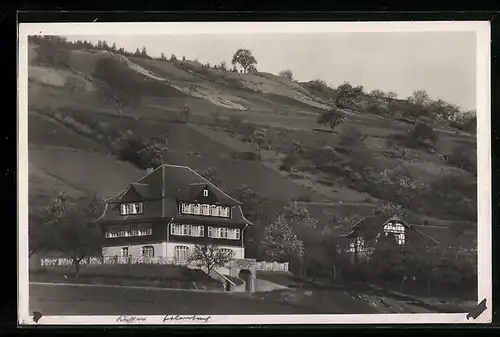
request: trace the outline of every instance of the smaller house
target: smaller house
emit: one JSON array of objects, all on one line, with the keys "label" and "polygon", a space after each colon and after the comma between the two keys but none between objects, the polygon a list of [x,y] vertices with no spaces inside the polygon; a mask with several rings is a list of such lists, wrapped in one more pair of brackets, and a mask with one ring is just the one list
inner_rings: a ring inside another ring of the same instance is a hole
[{"label": "smaller house", "polygon": [[391,237],[396,241],[398,245],[403,246],[409,242],[425,245],[440,245],[439,241],[424,232],[417,227],[398,217],[394,216],[389,218],[383,215],[373,215],[375,216],[364,217],[356,221],[349,228],[349,232],[340,236],[345,239],[343,244],[338,247],[338,251],[343,251],[351,256],[351,262],[354,263],[364,260],[369,259],[371,254],[375,251],[375,247],[382,236]]}]

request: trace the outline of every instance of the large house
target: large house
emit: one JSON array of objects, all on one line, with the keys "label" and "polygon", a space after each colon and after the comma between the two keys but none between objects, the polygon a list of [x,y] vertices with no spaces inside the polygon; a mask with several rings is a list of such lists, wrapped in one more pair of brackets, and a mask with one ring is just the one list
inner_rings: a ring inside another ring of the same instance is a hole
[{"label": "large house", "polygon": [[245,230],[253,224],[242,215],[241,202],[233,198],[189,167],[163,164],[149,173],[138,181],[130,184],[116,196],[108,200],[104,213],[96,221],[102,229],[105,237],[105,244],[102,252],[104,256],[161,257],[174,260],[185,260],[196,244],[216,244],[223,249],[232,250],[236,259],[245,259]]}]

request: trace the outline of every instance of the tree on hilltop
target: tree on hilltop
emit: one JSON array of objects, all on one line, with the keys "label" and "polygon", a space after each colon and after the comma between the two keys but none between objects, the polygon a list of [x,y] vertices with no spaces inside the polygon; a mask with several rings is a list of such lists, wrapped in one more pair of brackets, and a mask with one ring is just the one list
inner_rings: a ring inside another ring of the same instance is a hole
[{"label": "tree on hilltop", "polygon": [[246,49],[238,49],[235,54],[234,54],[232,59],[232,63],[234,66],[237,64],[241,66],[245,75],[248,71],[250,66],[254,66],[257,64],[257,60],[255,58],[252,54],[250,50]]},{"label": "tree on hilltop", "polygon": [[279,77],[280,76],[289,80],[293,80],[293,74],[291,70],[289,69],[287,69],[282,71],[279,73]]}]

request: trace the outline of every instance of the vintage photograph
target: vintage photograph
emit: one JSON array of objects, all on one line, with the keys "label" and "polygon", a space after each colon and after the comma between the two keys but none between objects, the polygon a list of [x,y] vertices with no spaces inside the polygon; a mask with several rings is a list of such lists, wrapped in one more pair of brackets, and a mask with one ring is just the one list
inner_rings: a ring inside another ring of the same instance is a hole
[{"label": "vintage photograph", "polygon": [[[276,315],[321,315],[366,317],[373,314],[424,314],[421,323],[430,323],[434,314],[448,314],[461,324],[491,292],[489,189],[489,83],[480,64],[489,65],[489,45],[481,53],[477,25],[469,29],[336,29],[283,29],[253,30],[227,23],[225,29],[167,28],[146,29],[93,24],[72,27],[70,23],[42,29],[26,29],[20,36],[20,95],[19,122],[20,218],[20,264],[26,272],[25,288],[19,289],[32,324],[51,316],[109,316],[119,323],[145,323],[150,315],[161,317],[160,321],[202,323],[219,316]],[[488,301],[476,316],[491,308]]]}]

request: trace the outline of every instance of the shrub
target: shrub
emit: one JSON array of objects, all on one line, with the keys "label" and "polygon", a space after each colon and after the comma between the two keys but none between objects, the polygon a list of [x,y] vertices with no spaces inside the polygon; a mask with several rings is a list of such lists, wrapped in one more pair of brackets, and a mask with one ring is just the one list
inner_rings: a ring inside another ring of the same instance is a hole
[{"label": "shrub", "polygon": [[463,169],[472,173],[477,173],[477,163],[475,151],[471,150],[468,146],[464,145],[455,148],[452,152],[447,158],[447,160],[450,164]]}]

